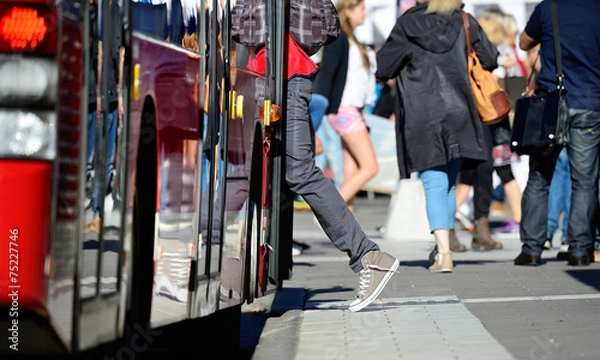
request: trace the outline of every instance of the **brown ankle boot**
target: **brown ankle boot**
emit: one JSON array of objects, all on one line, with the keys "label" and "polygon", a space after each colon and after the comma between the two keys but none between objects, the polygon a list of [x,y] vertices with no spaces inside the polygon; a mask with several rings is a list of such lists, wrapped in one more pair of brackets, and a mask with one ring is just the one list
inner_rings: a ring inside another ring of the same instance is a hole
[{"label": "brown ankle boot", "polygon": [[477,249],[482,248],[485,250],[503,249],[503,244],[493,239],[490,234],[489,225],[489,219],[486,217],[481,217],[476,219],[474,223],[472,246],[473,249]]},{"label": "brown ankle boot", "polygon": [[465,252],[467,251],[467,247],[459,241],[459,240],[456,234],[455,229],[450,229],[449,232],[449,247],[451,252]]}]

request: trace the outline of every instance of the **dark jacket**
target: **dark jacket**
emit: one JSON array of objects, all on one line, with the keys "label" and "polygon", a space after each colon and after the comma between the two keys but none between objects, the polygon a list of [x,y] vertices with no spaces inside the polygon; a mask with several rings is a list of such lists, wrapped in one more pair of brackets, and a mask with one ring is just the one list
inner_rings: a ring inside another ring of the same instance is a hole
[{"label": "dark jacket", "polygon": [[[118,99],[118,87],[120,71],[120,49],[123,44],[122,39],[122,16],[119,2],[115,0],[109,5],[110,17],[110,21],[109,36],[111,36],[109,51],[109,62],[106,64],[103,58],[103,71],[108,70],[108,99],[111,112],[117,107]],[[100,25],[99,39],[104,41],[103,37],[105,33],[103,30],[103,21]],[[108,48],[104,45],[104,52]]]},{"label": "dark jacket", "polygon": [[[461,13],[457,11],[451,15],[426,14],[427,2],[412,8],[399,18],[386,42],[377,54],[378,68],[376,75],[381,80],[396,79],[397,92],[396,121],[397,155],[400,177],[408,178],[412,172],[418,172],[447,164],[451,160],[461,158],[468,160],[489,160],[489,153],[483,135],[483,125],[476,110],[467,73],[467,48]],[[491,70],[497,67],[498,52],[474,18],[469,15],[472,43],[484,69]]]},{"label": "dark jacket", "polygon": [[333,114],[337,113],[342,98],[343,92],[346,82],[348,68],[349,54],[349,39],[344,33],[340,33],[337,39],[332,43],[324,48],[323,58],[320,65],[320,69],[315,80],[313,92],[325,96],[329,101],[329,106],[325,114]]}]

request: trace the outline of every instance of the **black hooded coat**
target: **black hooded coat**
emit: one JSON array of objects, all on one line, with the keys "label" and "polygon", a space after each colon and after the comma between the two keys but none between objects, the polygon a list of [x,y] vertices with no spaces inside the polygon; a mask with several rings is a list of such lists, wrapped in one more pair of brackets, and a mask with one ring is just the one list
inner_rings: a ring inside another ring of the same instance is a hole
[{"label": "black hooded coat", "polygon": [[[467,70],[467,48],[461,13],[457,11],[450,15],[426,14],[427,2],[414,7],[400,17],[382,48],[377,53],[377,77],[383,81],[394,78],[397,87],[396,106],[396,124],[397,156],[400,178],[409,178],[412,172],[418,172],[444,165],[453,160],[462,157],[471,164],[486,160],[491,156],[484,137],[484,126],[480,119],[472,95]],[[469,14],[471,41],[483,67],[488,71],[497,68],[498,50],[488,39],[476,20]]]}]

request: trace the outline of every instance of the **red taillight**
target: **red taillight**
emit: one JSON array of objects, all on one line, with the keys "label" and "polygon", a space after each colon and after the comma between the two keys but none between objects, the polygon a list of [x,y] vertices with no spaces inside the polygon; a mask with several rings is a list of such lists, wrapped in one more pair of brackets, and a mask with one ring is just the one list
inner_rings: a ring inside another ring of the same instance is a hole
[{"label": "red taillight", "polygon": [[24,6],[8,5],[0,4],[0,52],[19,53],[32,53],[42,55],[50,55],[56,53],[56,42],[57,36],[56,19],[55,15],[48,6],[40,5]]},{"label": "red taillight", "polygon": [[14,7],[11,12],[3,17],[0,22],[0,31],[4,41],[8,41],[11,48],[18,50],[29,49],[35,49],[45,37],[48,29],[47,29],[44,18],[39,15],[37,10],[28,8],[22,8]]}]

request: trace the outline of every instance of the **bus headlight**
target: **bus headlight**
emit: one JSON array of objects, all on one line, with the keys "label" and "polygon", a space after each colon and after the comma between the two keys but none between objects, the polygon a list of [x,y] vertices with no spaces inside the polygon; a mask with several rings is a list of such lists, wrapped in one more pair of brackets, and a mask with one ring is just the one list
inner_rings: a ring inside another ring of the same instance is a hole
[{"label": "bus headlight", "polygon": [[30,112],[0,110],[0,157],[24,157],[50,160],[54,159],[56,153],[55,146],[55,134],[54,121],[51,115],[47,116]]}]

